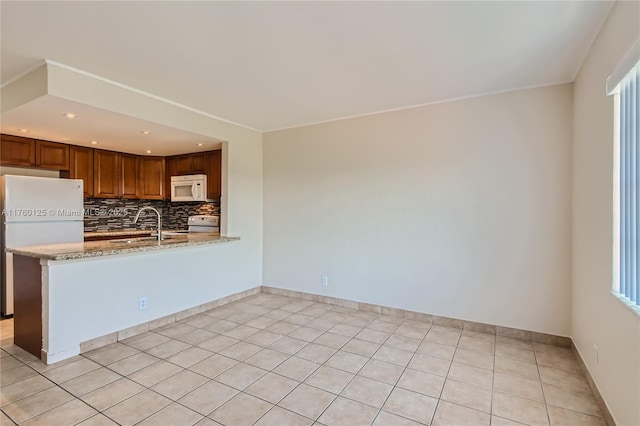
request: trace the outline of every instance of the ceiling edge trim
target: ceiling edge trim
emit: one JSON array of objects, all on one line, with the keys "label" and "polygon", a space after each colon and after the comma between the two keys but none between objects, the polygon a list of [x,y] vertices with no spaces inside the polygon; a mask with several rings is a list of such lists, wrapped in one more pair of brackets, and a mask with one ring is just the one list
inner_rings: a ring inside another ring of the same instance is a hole
[{"label": "ceiling edge trim", "polygon": [[5,113],[19,106],[32,101],[47,94],[49,86],[48,75],[48,67],[46,63],[42,63],[21,76],[21,77],[10,82],[0,88],[0,115]]},{"label": "ceiling edge trim", "polygon": [[43,61],[38,61],[36,64],[15,76],[4,83],[0,85],[0,89],[3,89],[8,86],[17,81],[46,64],[46,60],[41,60]]},{"label": "ceiling edge trim", "polygon": [[171,100],[143,91],[121,83],[75,68],[49,59],[44,59],[45,63],[49,65],[53,65],[100,81],[132,92],[185,110],[213,119],[261,133],[265,132],[262,130],[256,129],[246,125],[222,118]]},{"label": "ceiling edge trim", "polygon": [[612,13],[615,6],[615,1],[611,1],[606,17],[601,22],[599,27],[592,37],[592,39],[585,50],[580,61],[578,63],[572,75],[571,80],[574,83],[590,53],[595,43]]},{"label": "ceiling edge trim", "polygon": [[263,131],[263,134],[305,127],[352,119],[387,113],[400,111],[441,104],[458,101],[507,93],[541,88],[554,86],[572,83],[574,81],[563,81],[555,83],[527,86],[516,88],[482,93],[434,101],[408,106],[389,109],[337,118],[314,122],[310,123]]}]

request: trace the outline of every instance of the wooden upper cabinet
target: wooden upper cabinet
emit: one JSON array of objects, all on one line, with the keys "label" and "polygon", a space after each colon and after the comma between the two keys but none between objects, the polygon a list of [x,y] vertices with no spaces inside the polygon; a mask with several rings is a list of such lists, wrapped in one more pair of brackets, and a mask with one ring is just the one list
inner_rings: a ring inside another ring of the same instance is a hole
[{"label": "wooden upper cabinet", "polygon": [[138,184],[139,166],[139,156],[128,154],[119,154],[120,158],[120,180],[119,178],[120,187],[119,194],[121,198],[134,199],[139,198]]},{"label": "wooden upper cabinet", "polygon": [[36,167],[38,168],[54,170],[69,170],[69,145],[65,144],[46,141],[37,140],[35,141],[36,161]]},{"label": "wooden upper cabinet", "polygon": [[0,164],[21,167],[34,167],[61,171],[60,176],[84,180],[84,198],[107,198],[146,199],[153,200],[170,199],[171,176],[198,174],[207,174],[207,199],[219,199],[221,195],[222,156],[221,150],[193,153],[168,157],[142,156],[32,139],[12,135],[0,134]]},{"label": "wooden upper cabinet", "polygon": [[192,165],[191,174],[207,174],[206,159],[206,152],[201,153],[197,153],[191,154],[192,160]]},{"label": "wooden upper cabinet", "polygon": [[140,198],[143,199],[148,199],[159,200],[165,198],[165,160],[161,157],[150,157],[140,157],[140,169],[138,181]]},{"label": "wooden upper cabinet", "polygon": [[35,167],[35,141],[32,139],[2,134],[0,138],[0,164],[5,165],[28,167]]},{"label": "wooden upper cabinet", "polygon": [[167,162],[167,172],[171,171],[171,176],[198,174],[205,174],[207,171],[207,165],[206,152],[200,152],[198,153],[187,154],[169,157],[166,158]]},{"label": "wooden upper cabinet", "polygon": [[176,171],[177,175],[188,175],[193,173],[192,158],[191,153],[186,155],[182,155],[175,157],[177,162]]},{"label": "wooden upper cabinet", "polygon": [[93,173],[93,149],[84,147],[74,146],[70,146],[69,151],[70,168],[69,179],[82,179],[84,182],[84,197],[87,198],[93,197],[94,174]]},{"label": "wooden upper cabinet", "polygon": [[178,167],[177,157],[173,156],[174,157],[166,157],[165,160],[165,199],[171,199],[171,176],[177,176],[177,165]]},{"label": "wooden upper cabinet", "polygon": [[120,195],[120,154],[116,152],[100,150],[95,149],[94,152],[94,196],[97,198],[118,198]]},{"label": "wooden upper cabinet", "polygon": [[219,199],[221,196],[221,190],[222,160],[221,149],[216,151],[212,151],[206,152],[206,163],[207,185],[207,198],[212,199]]}]

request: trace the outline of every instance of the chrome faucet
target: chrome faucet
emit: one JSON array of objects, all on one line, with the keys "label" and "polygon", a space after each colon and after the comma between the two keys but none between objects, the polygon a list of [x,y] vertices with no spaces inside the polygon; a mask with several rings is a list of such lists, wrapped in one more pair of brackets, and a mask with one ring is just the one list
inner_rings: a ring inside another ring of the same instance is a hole
[{"label": "chrome faucet", "polygon": [[157,235],[158,241],[159,243],[162,239],[161,234],[162,225],[161,227],[161,216],[160,212],[156,209],[152,207],[148,206],[139,209],[135,217],[134,222],[134,223],[138,223],[137,222],[141,213],[145,210],[151,210],[155,212],[157,214],[158,218],[158,226]]}]

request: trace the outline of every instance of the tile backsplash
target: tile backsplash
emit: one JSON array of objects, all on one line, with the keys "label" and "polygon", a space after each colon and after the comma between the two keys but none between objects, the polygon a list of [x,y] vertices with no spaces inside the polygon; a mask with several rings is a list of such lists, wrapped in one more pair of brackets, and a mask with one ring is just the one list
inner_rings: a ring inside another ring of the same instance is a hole
[{"label": "tile backsplash", "polygon": [[155,229],[157,225],[156,215],[152,212],[144,212],[137,223],[133,223],[137,211],[144,206],[155,207],[161,214],[164,229],[187,229],[187,218],[192,215],[205,214],[220,214],[219,201],[209,202],[173,202],[162,200],[100,199],[84,198],[85,215],[84,220],[84,232],[107,231],[126,229]]}]

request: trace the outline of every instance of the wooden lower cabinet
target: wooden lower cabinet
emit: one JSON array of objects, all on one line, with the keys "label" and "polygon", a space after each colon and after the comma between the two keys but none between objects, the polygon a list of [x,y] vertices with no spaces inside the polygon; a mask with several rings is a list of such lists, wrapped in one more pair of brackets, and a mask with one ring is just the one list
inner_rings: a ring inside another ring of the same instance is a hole
[{"label": "wooden lower cabinet", "polygon": [[70,146],[69,159],[70,159],[69,170],[70,170],[69,177],[71,179],[82,179],[84,183],[84,192],[83,194],[85,198],[91,198],[94,194],[94,178],[93,149],[84,147],[74,146]]},{"label": "wooden lower cabinet", "polygon": [[138,179],[139,193],[139,197],[142,199],[159,200],[165,198],[165,187],[166,183],[165,178],[165,161],[163,157],[154,157],[147,156],[143,157],[139,157],[140,163],[140,170]]},{"label": "wooden lower cabinet", "polygon": [[32,139],[9,135],[2,134],[0,138],[0,165],[27,167],[35,167],[35,141]]},{"label": "wooden lower cabinet", "polygon": [[18,285],[14,285],[14,343],[18,346],[41,359],[42,341],[42,275],[40,259],[28,257],[20,255],[13,255],[13,265],[14,277],[20,277]]},{"label": "wooden lower cabinet", "polygon": [[100,150],[95,149],[94,152],[94,197],[99,198],[118,198],[120,195],[120,154],[116,152]]}]

